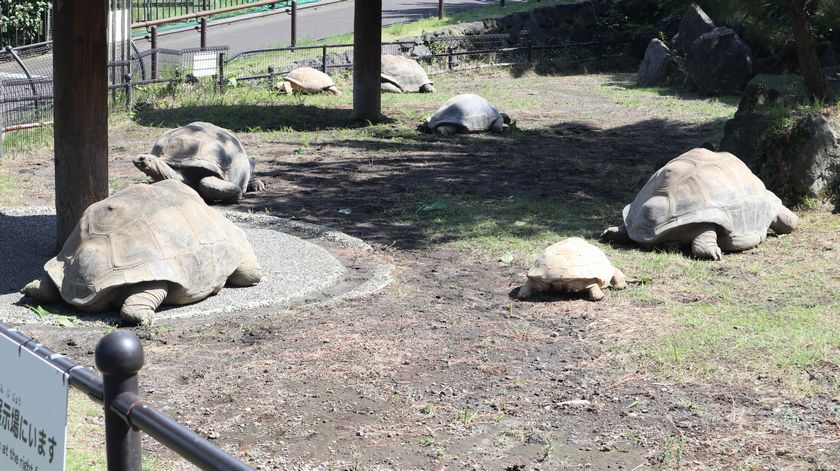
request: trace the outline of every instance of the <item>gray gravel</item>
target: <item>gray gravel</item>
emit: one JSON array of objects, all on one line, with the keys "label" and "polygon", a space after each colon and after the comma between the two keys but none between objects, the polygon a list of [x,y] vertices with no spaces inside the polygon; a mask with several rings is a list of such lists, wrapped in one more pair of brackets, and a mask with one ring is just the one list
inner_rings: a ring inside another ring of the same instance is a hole
[{"label": "gray gravel", "polygon": [[[216,316],[238,311],[272,307],[322,304],[326,301],[366,295],[383,288],[390,280],[390,266],[378,265],[370,271],[369,279],[355,282],[351,288],[338,290],[336,286],[347,284],[344,280],[346,271],[344,264],[321,245],[353,249],[361,253],[370,252],[370,246],[357,239],[325,227],[291,221],[266,215],[221,211],[245,231],[261,263],[264,278],[257,286],[245,288],[225,288],[218,294],[195,304],[184,306],[162,306],[157,313],[157,320],[204,316]],[[55,220],[54,209],[50,207],[0,208],[0,321],[17,324],[40,323],[56,323],[56,316],[39,317],[25,305],[30,302],[18,292],[22,286],[41,275],[44,263],[54,255]],[[78,316],[79,322],[116,322],[119,315],[115,312],[92,314],[82,313],[67,304],[45,306],[54,314]],[[287,233],[297,233],[308,240]]]}]

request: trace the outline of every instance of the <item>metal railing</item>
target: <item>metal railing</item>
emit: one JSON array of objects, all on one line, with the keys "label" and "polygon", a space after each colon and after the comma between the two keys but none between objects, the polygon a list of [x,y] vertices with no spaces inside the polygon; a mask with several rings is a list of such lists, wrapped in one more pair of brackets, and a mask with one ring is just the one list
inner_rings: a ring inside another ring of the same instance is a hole
[{"label": "metal railing", "polygon": [[235,471],[252,469],[144,401],[138,394],[138,373],[144,363],[143,346],[134,334],[126,331],[114,331],[100,339],[95,350],[95,362],[102,376],[41,344],[0,322],[0,333],[69,376],[69,385],[83,392],[96,402],[104,406],[107,463],[110,471],[141,471],[141,438],[139,431],[144,432],[165,446],[201,469],[217,471]]}]

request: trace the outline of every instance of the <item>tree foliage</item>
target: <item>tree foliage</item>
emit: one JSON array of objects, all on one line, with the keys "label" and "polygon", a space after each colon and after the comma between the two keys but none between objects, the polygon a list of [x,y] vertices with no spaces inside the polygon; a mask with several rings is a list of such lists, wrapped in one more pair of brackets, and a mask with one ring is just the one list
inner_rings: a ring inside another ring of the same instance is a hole
[{"label": "tree foliage", "polygon": [[5,45],[10,44],[14,46],[38,41],[43,35],[43,21],[44,15],[52,6],[52,1],[48,0],[0,0],[0,41]]}]

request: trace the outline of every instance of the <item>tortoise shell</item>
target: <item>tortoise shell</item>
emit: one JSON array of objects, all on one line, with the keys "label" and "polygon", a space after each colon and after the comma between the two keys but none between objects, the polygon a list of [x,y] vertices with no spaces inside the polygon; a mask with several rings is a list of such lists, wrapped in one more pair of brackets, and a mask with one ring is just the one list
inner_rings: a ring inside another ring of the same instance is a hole
[{"label": "tortoise shell", "polygon": [[546,248],[537,259],[527,273],[527,278],[538,286],[549,287],[560,290],[581,291],[594,284],[602,288],[608,287],[616,270],[611,264],[606,256],[600,249],[581,238],[573,237],[565,239]]},{"label": "tortoise shell", "polygon": [[446,101],[428,120],[427,125],[431,130],[444,124],[457,126],[470,132],[487,131],[495,121],[501,117],[501,113],[485,99],[478,95],[472,94],[461,94],[453,97]]},{"label": "tortoise shell", "polygon": [[335,83],[330,76],[320,71],[310,67],[301,67],[291,71],[284,76],[284,80],[290,82],[294,91],[298,91],[306,93],[319,93],[331,87],[335,87]]},{"label": "tortoise shell", "polygon": [[690,224],[703,223],[713,223],[723,230],[722,236],[732,239],[763,241],[766,237],[768,228],[778,213],[782,203],[740,159],[727,152],[715,152],[702,148],[697,148],[676,157],[655,173],[650,178],[631,204],[623,209],[623,218],[629,237],[640,244],[650,246],[679,237],[679,230]]},{"label": "tortoise shell", "polygon": [[253,166],[251,161],[238,138],[228,130],[207,122],[194,122],[185,126],[168,131],[156,141],[150,153],[161,158],[171,167],[182,175],[185,183],[195,188],[201,178],[208,176],[216,176],[239,186],[244,194],[250,181]]},{"label": "tortoise shell", "polygon": [[243,231],[207,205],[193,189],[175,180],[168,179],[150,185],[140,184],[130,186],[114,195],[89,206],[58,255],[46,263],[44,268],[59,290],[63,299],[76,306],[89,310],[100,310],[117,295],[120,287],[146,281],[165,280],[171,284],[166,302],[180,304],[198,301],[218,291],[246,257],[254,257],[252,248]]},{"label": "tortoise shell", "polygon": [[381,75],[382,79],[395,85],[400,88],[403,92],[419,92],[420,88],[427,84],[433,84],[424,70],[415,60],[399,55],[394,55],[384,54],[381,59]]}]

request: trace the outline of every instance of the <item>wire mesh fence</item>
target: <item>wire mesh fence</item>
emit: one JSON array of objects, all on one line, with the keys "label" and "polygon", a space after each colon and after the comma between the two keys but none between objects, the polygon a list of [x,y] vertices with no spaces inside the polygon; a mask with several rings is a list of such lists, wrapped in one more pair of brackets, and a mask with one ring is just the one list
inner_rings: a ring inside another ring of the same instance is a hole
[{"label": "wire mesh fence", "polygon": [[[267,82],[271,84],[293,69],[305,66],[319,69],[329,74],[339,74],[353,69],[353,44],[327,44],[323,45],[252,50],[228,56],[228,47],[195,48],[178,50],[158,48],[141,52],[135,47],[128,60],[109,60],[110,109],[126,109],[131,106],[133,94],[138,86],[160,83],[176,83],[194,81],[208,81],[216,85],[211,89],[222,94],[226,84],[240,81]],[[627,41],[565,42],[554,44],[533,44],[525,35],[488,34],[469,36],[446,36],[428,37],[382,44],[382,53],[402,55],[416,59],[430,75],[495,66],[532,66],[539,71],[549,73],[565,72],[583,67],[593,70],[599,65],[613,66],[626,57]],[[5,149],[17,149],[46,144],[52,139],[52,43],[43,43],[29,47],[0,51],[0,135]]]}]

